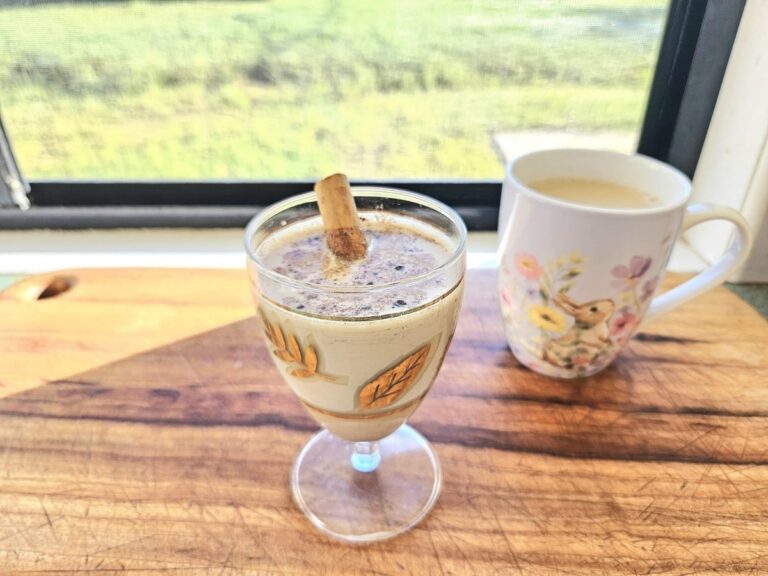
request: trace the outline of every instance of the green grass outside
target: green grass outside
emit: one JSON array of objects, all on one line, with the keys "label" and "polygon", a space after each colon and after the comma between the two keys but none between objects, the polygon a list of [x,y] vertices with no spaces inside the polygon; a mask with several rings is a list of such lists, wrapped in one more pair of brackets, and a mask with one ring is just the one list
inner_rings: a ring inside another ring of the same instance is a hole
[{"label": "green grass outside", "polygon": [[666,8],[665,0],[584,0],[571,2],[527,0],[264,0],[260,1],[55,3],[36,5],[6,2],[0,10],[0,106],[24,173],[33,178],[314,178],[329,171],[343,170],[355,177],[499,177],[501,171],[490,137],[495,132],[543,128],[581,131],[636,130],[641,119]]}]

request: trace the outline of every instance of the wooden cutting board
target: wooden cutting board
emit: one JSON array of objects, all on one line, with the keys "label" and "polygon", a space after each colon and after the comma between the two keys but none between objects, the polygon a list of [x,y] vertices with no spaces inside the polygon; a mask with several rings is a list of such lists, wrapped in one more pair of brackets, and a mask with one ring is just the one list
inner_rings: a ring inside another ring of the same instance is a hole
[{"label": "wooden cutting board", "polygon": [[435,444],[443,464],[445,483],[438,505],[421,525],[395,540],[368,546],[344,546],[316,532],[292,503],[287,482],[292,459],[316,428],[272,367],[254,320],[244,272],[193,270],[78,270],[29,280],[7,289],[0,298],[0,555],[0,573],[155,574],[630,574],[768,573],[768,323],[730,291],[718,289],[666,317],[636,338],[614,366],[597,377],[572,383],[539,377],[518,365],[505,345],[491,271],[470,273],[459,329],[439,379],[411,422]]}]

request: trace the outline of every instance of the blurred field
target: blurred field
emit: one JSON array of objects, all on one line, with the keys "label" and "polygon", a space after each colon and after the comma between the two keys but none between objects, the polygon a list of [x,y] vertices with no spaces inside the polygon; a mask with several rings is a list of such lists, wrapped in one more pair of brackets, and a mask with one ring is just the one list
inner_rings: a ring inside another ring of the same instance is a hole
[{"label": "blurred field", "polygon": [[312,178],[329,170],[345,170],[357,177],[499,177],[501,169],[490,142],[493,133],[542,128],[578,131],[634,131],[641,120],[666,9],[664,0],[513,1],[509,0],[283,0],[199,2],[53,2],[48,4],[6,1],[0,4],[0,106],[24,172],[30,177],[167,178]]}]

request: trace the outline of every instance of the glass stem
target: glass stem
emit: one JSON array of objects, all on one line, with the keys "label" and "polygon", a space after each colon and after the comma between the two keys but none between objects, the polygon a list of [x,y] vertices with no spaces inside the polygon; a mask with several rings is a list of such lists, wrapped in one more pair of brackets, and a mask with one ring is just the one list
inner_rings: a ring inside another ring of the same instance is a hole
[{"label": "glass stem", "polygon": [[372,472],[376,470],[381,460],[381,455],[379,449],[378,442],[355,442],[353,452],[351,456],[351,464],[356,471],[366,473]]}]

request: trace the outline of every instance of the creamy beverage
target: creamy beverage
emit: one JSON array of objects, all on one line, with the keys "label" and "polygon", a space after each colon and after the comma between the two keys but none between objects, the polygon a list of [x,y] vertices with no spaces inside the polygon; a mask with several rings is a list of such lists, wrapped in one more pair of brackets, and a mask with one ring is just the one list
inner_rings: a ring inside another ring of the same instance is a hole
[{"label": "creamy beverage", "polygon": [[[337,258],[327,247],[320,216],[310,217],[287,225],[271,233],[258,246],[255,254],[264,267],[285,278],[302,282],[279,292],[262,291],[257,301],[269,348],[276,366],[310,413],[335,436],[352,441],[370,441],[385,437],[398,428],[418,406],[436,377],[456,326],[463,288],[463,278],[450,283],[443,274],[429,275],[452,257],[457,244],[440,230],[417,219],[384,211],[362,210],[360,217],[368,248],[365,259],[350,261]],[[395,283],[409,281],[401,286]]]},{"label": "creamy beverage", "polygon": [[659,199],[651,194],[639,189],[611,182],[595,179],[567,177],[568,178],[548,178],[527,183],[529,187],[543,194],[569,202],[597,207],[627,209],[648,208],[659,204]]}]

